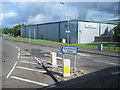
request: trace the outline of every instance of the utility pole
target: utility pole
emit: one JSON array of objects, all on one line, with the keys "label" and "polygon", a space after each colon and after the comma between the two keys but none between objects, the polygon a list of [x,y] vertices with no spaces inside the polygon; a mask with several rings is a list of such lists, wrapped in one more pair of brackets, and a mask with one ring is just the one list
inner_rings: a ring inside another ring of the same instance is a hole
[{"label": "utility pole", "polygon": [[[69,32],[70,34],[69,27],[70,29],[69,25],[70,26],[69,22],[70,24],[70,20],[71,19],[67,19],[67,25],[68,29],[67,27],[68,30],[66,31],[67,35],[67,46],[69,46]],[[66,3],[63,2],[61,2],[59,3],[64,5]],[[67,16],[69,18],[69,12],[66,13],[68,13]],[[70,11],[68,10],[69,8],[67,4],[67,6],[67,10]]]}]

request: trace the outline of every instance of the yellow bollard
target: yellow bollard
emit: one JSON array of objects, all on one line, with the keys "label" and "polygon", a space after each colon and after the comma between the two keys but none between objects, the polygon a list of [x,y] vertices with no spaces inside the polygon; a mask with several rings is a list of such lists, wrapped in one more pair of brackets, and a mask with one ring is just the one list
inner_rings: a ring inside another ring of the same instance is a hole
[{"label": "yellow bollard", "polygon": [[70,60],[68,59],[64,59],[63,62],[63,77],[70,77]]},{"label": "yellow bollard", "polygon": [[52,52],[51,55],[51,63],[53,66],[57,66],[56,56],[56,52]]}]

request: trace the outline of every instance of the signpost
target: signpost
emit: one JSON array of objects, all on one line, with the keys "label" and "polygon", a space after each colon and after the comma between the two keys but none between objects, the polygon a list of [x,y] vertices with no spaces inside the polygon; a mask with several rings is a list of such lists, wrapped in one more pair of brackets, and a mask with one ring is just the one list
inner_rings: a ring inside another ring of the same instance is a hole
[{"label": "signpost", "polygon": [[71,46],[61,46],[60,48],[60,52],[64,54],[72,54],[76,55],[77,53],[77,47]]},{"label": "signpost", "polygon": [[63,61],[64,59],[64,54],[74,54],[75,58],[74,59],[74,74],[76,71],[76,57],[77,51],[77,47],[73,46],[61,46],[59,50],[60,50],[60,51],[63,55]]}]

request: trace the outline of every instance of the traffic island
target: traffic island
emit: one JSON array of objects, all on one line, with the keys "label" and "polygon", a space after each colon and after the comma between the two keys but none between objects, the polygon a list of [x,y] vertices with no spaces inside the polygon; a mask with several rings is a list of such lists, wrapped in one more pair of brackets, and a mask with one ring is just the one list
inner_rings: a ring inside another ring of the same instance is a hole
[{"label": "traffic island", "polygon": [[63,66],[58,65],[57,67],[53,67],[52,64],[47,63],[46,62],[45,67],[47,67],[47,68],[54,76],[59,82],[64,81],[65,81],[75,78],[79,77],[83,75],[84,75],[84,74],[83,70],[82,70],[78,68],[76,68],[76,73],[74,73],[74,67],[71,67],[70,72],[70,76],[68,77],[64,77],[63,74]]}]

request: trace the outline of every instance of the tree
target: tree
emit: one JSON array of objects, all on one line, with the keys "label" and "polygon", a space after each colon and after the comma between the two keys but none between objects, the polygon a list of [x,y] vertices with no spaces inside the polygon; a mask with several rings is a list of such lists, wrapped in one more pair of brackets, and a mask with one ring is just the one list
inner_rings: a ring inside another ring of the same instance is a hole
[{"label": "tree", "polygon": [[[15,36],[20,35],[21,31],[20,33],[21,27],[20,23],[19,25],[17,25],[13,27],[14,31],[14,34],[17,35]],[[21,25],[24,26],[24,24]]]},{"label": "tree", "polygon": [[12,34],[13,34],[13,28],[9,28],[9,33]]},{"label": "tree", "polygon": [[116,42],[120,42],[120,23],[118,23],[116,27],[113,28],[114,33],[112,38],[114,38],[112,39]]},{"label": "tree", "polygon": [[4,33],[7,34],[9,33],[9,29],[8,28],[4,28]]},{"label": "tree", "polygon": [[0,34],[2,34],[3,33],[3,29],[1,27],[0,29]]}]

